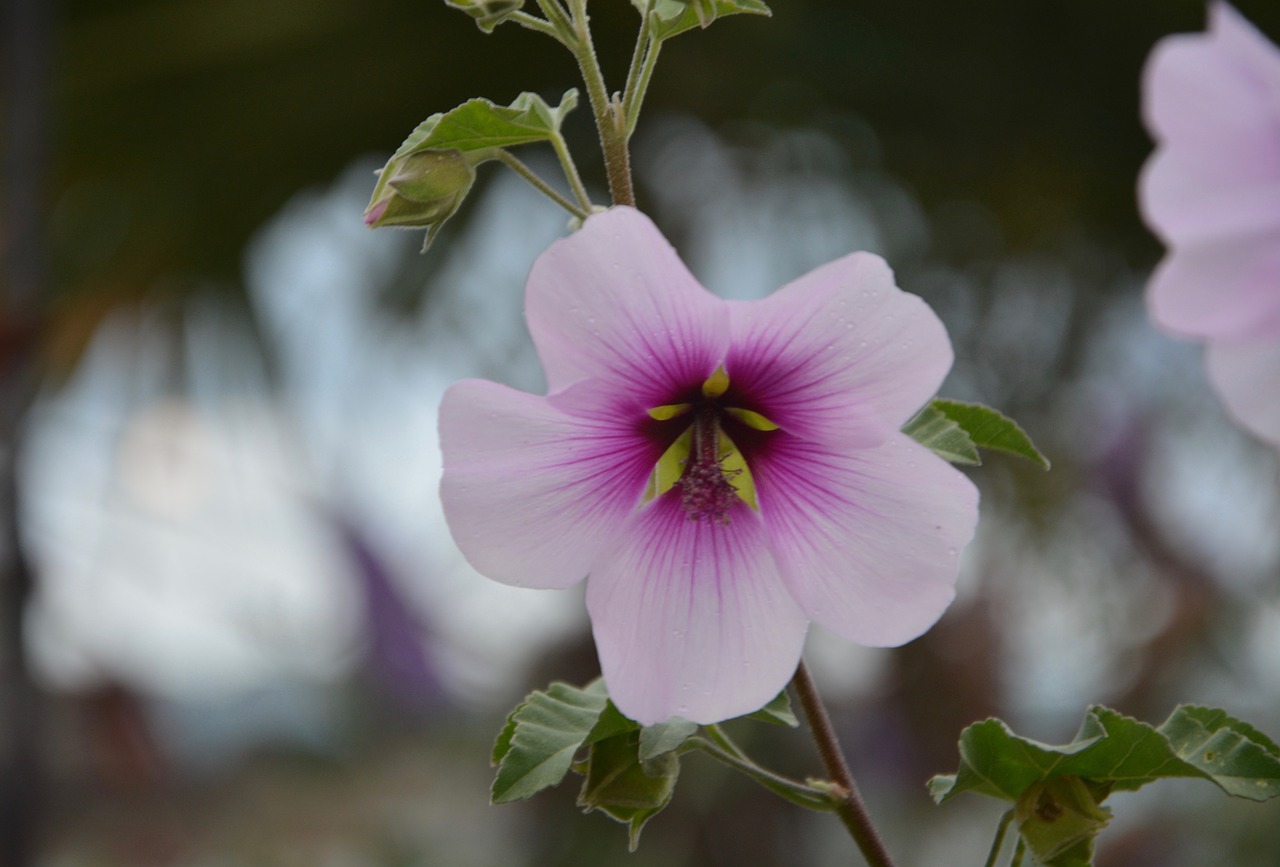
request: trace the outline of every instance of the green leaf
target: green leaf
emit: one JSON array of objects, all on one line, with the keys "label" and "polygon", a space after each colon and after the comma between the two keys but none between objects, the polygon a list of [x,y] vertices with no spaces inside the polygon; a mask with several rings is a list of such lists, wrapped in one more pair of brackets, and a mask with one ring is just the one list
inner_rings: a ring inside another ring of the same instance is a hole
[{"label": "green leaf", "polygon": [[578,801],[586,813],[596,809],[629,826],[629,849],[635,851],[641,831],[646,822],[668,805],[673,795],[680,763],[675,752],[665,752],[647,761],[638,758],[642,732],[631,731],[604,739],[591,746],[586,768],[586,776]]},{"label": "green leaf", "polygon": [[1183,761],[1194,767],[1230,795],[1258,801],[1263,801],[1280,796],[1280,749],[1275,742],[1249,725],[1230,716],[1220,709],[1195,706],[1181,706],[1157,729]]},{"label": "green leaf", "polygon": [[[653,0],[648,19],[648,25],[654,38],[664,40],[696,27],[707,28],[716,18],[742,13],[771,16],[771,9],[761,0]],[[642,4],[634,1],[636,6],[643,11]]]},{"label": "green leaf", "polygon": [[642,728],[639,741],[639,760],[646,761],[675,750],[697,731],[699,724],[680,717],[673,717],[665,722]]},{"label": "green leaf", "polygon": [[929,784],[935,801],[942,802],[966,790],[1014,801],[1034,783],[1066,776],[1081,777],[1112,790],[1135,790],[1160,778],[1193,777],[1210,780],[1231,795],[1261,801],[1280,796],[1280,747],[1255,729],[1218,709],[1190,706],[1179,707],[1159,729],[1101,706],[1090,707],[1076,739],[1065,745],[1053,746],[1017,736],[1001,720],[991,719],[971,725],[962,732],[959,746],[962,764],[956,774],[936,777]]},{"label": "green leaf", "polygon": [[476,19],[476,23],[482,31],[489,33],[497,26],[523,7],[525,0],[445,0],[446,5],[462,11]]},{"label": "green leaf", "polygon": [[966,431],[942,412],[932,406],[927,406],[903,427],[902,431],[946,460],[952,463],[971,465],[981,465],[981,459],[972,440]]},{"label": "green leaf", "polygon": [[784,690],[760,710],[748,715],[750,719],[755,719],[774,724],[795,728],[799,726],[799,722],[792,710],[787,692]]},{"label": "green leaf", "polygon": [[602,681],[598,679],[583,690],[557,681],[546,690],[533,692],[510,715],[494,746],[491,762],[499,768],[490,794],[493,804],[529,797],[543,789],[558,784],[569,770],[574,756],[594,731],[608,704]]},{"label": "green leaf", "polygon": [[967,790],[1014,802],[1019,831],[1040,862],[1053,867],[1076,867],[1090,863],[1092,840],[1111,815],[1101,805],[1113,790],[1134,790],[1161,778],[1196,777],[1212,781],[1229,795],[1261,801],[1280,796],[1280,747],[1262,733],[1216,708],[1181,706],[1158,729],[1102,706],[1090,707],[1076,737],[1068,745],[1049,745],[1016,735],[1000,719],[990,719],[967,727],[959,737],[960,765],[956,774],[936,776],[929,781],[930,793],[939,804]]},{"label": "green leaf", "polygon": [[940,399],[936,399],[927,407],[941,413],[960,427],[978,448],[1001,451],[1023,457],[1039,465],[1046,470],[1050,468],[1050,462],[1035,446],[1025,432],[1017,423],[995,410],[979,404]]},{"label": "green leaf", "polygon": [[552,140],[557,134],[565,116],[577,106],[578,90],[569,89],[558,106],[552,107],[537,94],[526,92],[521,94],[508,106],[499,106],[486,99],[474,98],[447,112],[434,114],[418,126],[404,141],[393,158],[428,150],[455,149],[463,152],[482,151],[536,142]]}]

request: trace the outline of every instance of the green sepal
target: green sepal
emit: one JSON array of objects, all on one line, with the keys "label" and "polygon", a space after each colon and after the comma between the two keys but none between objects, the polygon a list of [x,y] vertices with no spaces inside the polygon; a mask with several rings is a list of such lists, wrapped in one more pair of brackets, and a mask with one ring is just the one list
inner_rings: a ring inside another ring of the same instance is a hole
[{"label": "green sepal", "polygon": [[1089,867],[1093,862],[1093,854],[1096,837],[1112,818],[1111,810],[1100,806],[1098,795],[1079,777],[1065,776],[1036,783],[1023,792],[1015,804],[1015,820],[1020,833],[1039,864],[1049,867]]},{"label": "green sepal", "polygon": [[639,756],[642,732],[630,731],[601,740],[591,745],[589,754],[584,766],[585,778],[577,803],[587,812],[598,810],[628,826],[630,851],[636,850],[643,826],[669,803],[673,795],[679,771],[679,761],[675,752],[667,751],[643,762]]},{"label": "green sepal", "polygon": [[642,728],[640,733],[639,748],[639,760],[646,761],[677,749],[690,737],[695,734],[699,726],[694,722],[678,716],[674,716],[665,722]]},{"label": "green sepal", "polygon": [[656,40],[665,40],[696,27],[705,29],[717,18],[742,13],[771,16],[772,12],[763,0],[652,0],[651,5],[644,0],[632,0],[642,15],[649,8],[647,23],[651,34]]},{"label": "green sepal", "polygon": [[799,722],[792,709],[787,692],[783,690],[777,696],[761,709],[748,715],[749,718],[784,726],[795,728],[799,726]]},{"label": "green sepal", "polygon": [[444,0],[447,6],[464,12],[475,19],[478,26],[483,32],[490,33],[497,25],[502,23],[523,7],[525,0]]}]

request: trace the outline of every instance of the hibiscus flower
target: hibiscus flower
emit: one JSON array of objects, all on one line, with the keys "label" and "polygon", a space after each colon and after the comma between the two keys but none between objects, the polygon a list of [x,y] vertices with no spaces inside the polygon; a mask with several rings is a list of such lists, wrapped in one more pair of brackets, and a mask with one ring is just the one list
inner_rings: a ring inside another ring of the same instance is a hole
[{"label": "hibiscus flower", "polygon": [[477,379],[458,382],[445,395],[440,412],[443,461],[442,500],[453,537],[477,571],[504,584],[542,588],[566,588],[588,576],[586,599],[605,682],[618,709],[644,725],[676,715],[706,724],[754,711],[779,694],[795,671],[810,620],[865,646],[898,646],[930,628],[953,598],[960,551],[973,536],[978,493],[965,476],[898,430],[935,394],[954,358],[944,327],[922,299],[899,291],[884,260],[862,252],[828,263],[760,301],[724,301],[702,288],[650,220],[634,209],[617,207],[587,219],[581,231],[554,244],[535,261],[526,289],[526,316],[550,388],[543,397]]},{"label": "hibiscus flower", "polygon": [[1158,145],[1140,180],[1139,197],[1145,219],[1170,249],[1148,285],[1147,302],[1155,324],[1175,334],[1207,341],[1206,362],[1210,381],[1228,410],[1242,426],[1270,444],[1280,447],[1280,52],[1227,3],[1211,5],[1207,33],[1170,36],[1156,45],[1146,65],[1143,84],[1144,119]]}]

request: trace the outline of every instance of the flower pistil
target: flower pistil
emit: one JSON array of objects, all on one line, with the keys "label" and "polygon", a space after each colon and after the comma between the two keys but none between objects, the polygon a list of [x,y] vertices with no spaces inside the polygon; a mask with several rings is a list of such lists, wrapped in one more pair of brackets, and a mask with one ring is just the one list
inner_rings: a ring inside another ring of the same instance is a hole
[{"label": "flower pistil", "polygon": [[744,455],[724,431],[724,419],[726,415],[751,428],[762,431],[778,430],[778,426],[758,412],[744,408],[723,406],[721,400],[729,388],[730,380],[723,367],[719,367],[701,386],[701,398],[695,403],[682,403],[659,406],[647,411],[653,420],[663,422],[692,416],[692,421],[664,452],[654,468],[645,497],[646,502],[655,499],[673,488],[680,489],[682,506],[689,520],[727,525],[730,521],[729,513],[738,498],[758,511],[754,482]]}]

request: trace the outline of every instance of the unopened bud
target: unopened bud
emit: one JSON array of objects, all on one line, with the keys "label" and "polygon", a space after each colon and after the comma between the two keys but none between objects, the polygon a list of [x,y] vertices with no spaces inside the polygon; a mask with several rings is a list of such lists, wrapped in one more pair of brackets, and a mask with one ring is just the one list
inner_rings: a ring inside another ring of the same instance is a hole
[{"label": "unopened bud", "polygon": [[448,149],[423,151],[394,158],[383,168],[371,200],[364,213],[365,224],[372,228],[388,226],[428,228],[428,242],[442,223],[457,211],[475,179],[474,162],[460,151]]}]

